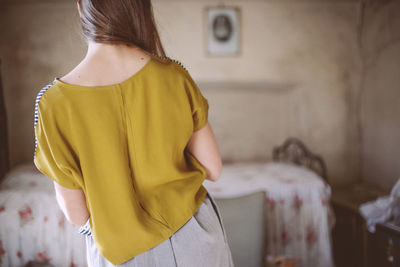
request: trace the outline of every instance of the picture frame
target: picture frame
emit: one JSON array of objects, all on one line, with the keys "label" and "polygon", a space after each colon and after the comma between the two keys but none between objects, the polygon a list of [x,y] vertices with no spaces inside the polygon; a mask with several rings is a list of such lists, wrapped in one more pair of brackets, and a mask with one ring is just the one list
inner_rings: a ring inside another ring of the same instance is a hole
[{"label": "picture frame", "polygon": [[211,6],[205,7],[204,13],[205,37],[206,56],[239,56],[241,52],[240,41],[241,20],[240,16],[241,12],[239,7],[235,6],[230,6],[221,5],[217,6]]}]

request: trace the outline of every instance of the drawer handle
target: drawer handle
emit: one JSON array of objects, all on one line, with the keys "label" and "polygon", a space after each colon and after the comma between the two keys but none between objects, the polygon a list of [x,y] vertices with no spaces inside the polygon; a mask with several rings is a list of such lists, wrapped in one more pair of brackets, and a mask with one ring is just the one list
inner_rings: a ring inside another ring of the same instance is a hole
[{"label": "drawer handle", "polygon": [[391,239],[388,240],[387,254],[388,258],[387,257],[388,262],[394,263],[392,262],[394,262],[394,258],[392,254],[393,244],[393,240]]}]

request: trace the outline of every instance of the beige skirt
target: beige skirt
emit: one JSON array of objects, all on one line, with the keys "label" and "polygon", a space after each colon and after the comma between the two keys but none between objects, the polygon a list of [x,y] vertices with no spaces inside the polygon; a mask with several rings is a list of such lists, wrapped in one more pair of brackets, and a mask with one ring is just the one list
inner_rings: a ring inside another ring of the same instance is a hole
[{"label": "beige skirt", "polygon": [[183,226],[169,238],[158,245],[142,253],[119,265],[113,265],[99,253],[91,234],[88,222],[85,226],[80,227],[79,232],[86,236],[87,262],[89,267],[109,267],[113,266],[136,267],[234,267],[233,261],[230,249],[228,244],[224,226],[218,207],[213,198],[208,193],[200,207],[187,223]]}]

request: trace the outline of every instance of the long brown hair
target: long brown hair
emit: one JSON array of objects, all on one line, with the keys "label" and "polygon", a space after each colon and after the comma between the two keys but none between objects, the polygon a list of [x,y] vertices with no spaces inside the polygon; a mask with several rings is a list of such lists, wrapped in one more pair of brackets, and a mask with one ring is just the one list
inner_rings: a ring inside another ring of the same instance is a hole
[{"label": "long brown hair", "polygon": [[124,44],[128,46],[136,46],[148,52],[164,57],[166,56],[157,29],[153,14],[153,10],[151,0],[78,0],[80,3],[80,10],[81,14],[80,19],[83,35],[89,40],[100,43],[119,44]]}]

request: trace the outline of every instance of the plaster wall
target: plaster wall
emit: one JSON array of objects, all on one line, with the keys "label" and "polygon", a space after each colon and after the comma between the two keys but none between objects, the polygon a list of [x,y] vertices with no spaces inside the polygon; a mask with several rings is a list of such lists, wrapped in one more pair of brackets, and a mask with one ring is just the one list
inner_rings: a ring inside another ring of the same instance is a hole
[{"label": "plaster wall", "polygon": [[[359,1],[232,1],[232,5],[241,7],[241,54],[236,57],[206,57],[205,48],[204,7],[216,4],[212,1],[153,1],[156,20],[167,55],[182,62],[199,85],[210,104],[209,120],[215,132],[224,162],[241,161],[269,161],[273,147],[282,143],[286,138],[293,136],[301,138],[311,150],[323,156],[327,162],[329,175],[332,184],[348,183],[357,179],[359,172],[359,147],[354,108],[354,98],[359,87],[362,68],[357,39],[359,12]],[[85,43],[79,39],[78,15],[73,1],[15,1],[4,2],[1,7],[0,22],[0,56],[4,62],[2,67],[7,111],[9,120],[9,133],[12,165],[33,159],[34,143],[33,123],[35,98],[40,89],[53,80],[55,76],[62,76],[80,62],[86,51]]]},{"label": "plaster wall", "polygon": [[386,189],[390,189],[400,177],[400,54],[400,1],[376,1],[368,4],[365,10],[365,22],[363,35],[362,50],[365,67],[363,75],[363,87],[361,102],[362,140],[362,176],[365,181]]}]

